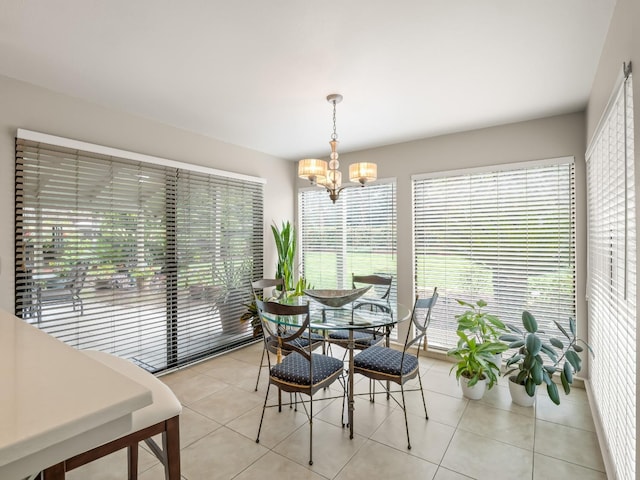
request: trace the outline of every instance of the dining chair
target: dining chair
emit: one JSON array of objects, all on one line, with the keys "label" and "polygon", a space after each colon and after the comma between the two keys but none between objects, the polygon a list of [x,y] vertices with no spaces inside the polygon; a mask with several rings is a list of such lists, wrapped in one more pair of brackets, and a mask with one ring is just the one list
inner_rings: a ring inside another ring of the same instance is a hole
[{"label": "dining chair", "polygon": [[[298,394],[308,395],[309,399],[300,401],[303,406],[309,422],[309,465],[313,465],[312,451],[313,447],[313,397],[316,392],[327,387],[344,376],[344,365],[342,361],[328,355],[313,353],[307,348],[300,346],[304,338],[308,346],[312,341],[312,334],[310,325],[309,304],[301,305],[286,305],[278,303],[256,300],[257,309],[261,318],[269,369],[269,380],[256,441],[258,444],[266,408],[278,406],[280,412],[282,405],[281,392],[284,391],[294,395],[296,406]],[[282,330],[264,315],[275,317],[281,316],[298,317],[299,327]],[[268,405],[269,392],[271,385],[278,387],[278,404]],[[343,383],[343,407],[345,396],[344,381]],[[338,397],[322,397],[326,399]],[[285,346],[288,350],[285,355]]]},{"label": "dining chair", "polygon": [[[403,409],[409,450],[411,447],[405,399],[405,392],[420,390],[426,419],[428,419],[428,415],[419,368],[419,363],[418,359],[423,341],[426,341],[426,334],[430,321],[432,310],[438,298],[437,288],[434,288],[431,298],[422,298],[416,297],[411,317],[411,324],[408,329],[402,351],[386,347],[373,346],[362,351],[354,357],[354,374],[358,373],[381,384],[388,398],[392,398]],[[392,395],[398,391],[391,391],[389,381],[399,385],[402,398],[402,404]],[[418,377],[419,388],[405,389],[404,385],[407,381]],[[415,348],[415,355],[408,350]]]},{"label": "dining chair", "polygon": [[[381,311],[393,316],[393,311],[390,304],[390,294],[393,277],[388,275],[358,275],[352,274],[352,288],[356,289],[366,286],[370,286],[374,294],[362,297],[353,302],[353,308],[368,308],[372,310]],[[385,340],[388,332],[377,330],[353,331],[354,348],[361,350],[380,344]],[[331,331],[328,336],[331,342],[346,348],[349,340],[349,331]]]},{"label": "dining chair", "polygon": [[[281,301],[286,293],[284,287],[284,282],[282,278],[264,278],[258,280],[252,281],[251,285],[255,300],[263,301],[266,299],[271,299],[277,301]],[[297,340],[298,346],[305,348],[311,345],[311,351],[323,345],[325,340],[323,336],[312,332],[311,343],[307,343],[307,339],[303,338]],[[255,390],[257,392],[262,369],[265,366],[264,361],[266,352],[266,348],[263,347],[256,383]],[[273,293],[280,292],[274,296],[264,292],[267,289],[273,289]],[[285,345],[284,351],[285,355],[288,351]]]},{"label": "dining chair", "polygon": [[358,288],[369,285],[372,287],[367,294],[354,302],[354,308],[359,308],[368,307],[372,309],[382,310],[388,313],[392,313],[390,302],[390,295],[393,278],[391,275],[372,274],[373,275],[358,275],[352,274],[352,288]]}]

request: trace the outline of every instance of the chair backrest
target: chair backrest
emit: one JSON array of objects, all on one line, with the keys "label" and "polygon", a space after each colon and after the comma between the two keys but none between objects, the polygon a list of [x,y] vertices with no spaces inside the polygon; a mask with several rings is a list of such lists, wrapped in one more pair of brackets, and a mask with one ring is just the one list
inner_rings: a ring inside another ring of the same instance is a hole
[{"label": "chair backrest", "polygon": [[374,290],[380,299],[389,300],[389,298],[393,277],[388,275],[380,275],[376,274],[370,275],[358,275],[352,274],[352,288],[356,288],[368,285],[372,285]]},{"label": "chair backrest", "polygon": [[412,328],[410,327],[407,332],[404,350],[406,350],[416,344],[418,344],[418,350],[421,348],[421,343],[425,338],[427,329],[429,325],[433,308],[435,305],[438,298],[437,287],[435,287],[432,296],[429,298],[420,298],[417,294],[411,316],[411,321],[412,325],[415,329],[415,336],[410,339],[411,332]]},{"label": "chair backrest", "polygon": [[281,298],[285,292],[283,286],[284,286],[284,282],[282,278],[265,278],[257,280],[251,282],[252,289],[255,299],[260,300],[264,300],[264,290],[267,288],[278,288],[279,286],[280,293],[277,298]]},{"label": "chair backrest", "polygon": [[[311,342],[310,315],[309,314],[309,303],[302,305],[287,305],[275,302],[263,301],[256,298],[256,306],[262,322],[262,326],[265,332],[264,339],[266,350],[272,354],[278,354],[286,342],[288,351],[295,351],[301,354],[310,361],[310,353],[298,343],[294,341],[300,337],[306,336],[310,346]],[[278,324],[264,317],[266,316],[279,316],[300,317],[298,325],[294,327],[290,325],[285,328],[278,328]],[[269,364],[271,365],[271,359],[268,355]]]},{"label": "chair backrest", "polygon": [[88,269],[88,265],[80,262],[77,262],[74,266],[72,277],[73,278],[71,288],[75,293],[79,293],[83,289]]}]

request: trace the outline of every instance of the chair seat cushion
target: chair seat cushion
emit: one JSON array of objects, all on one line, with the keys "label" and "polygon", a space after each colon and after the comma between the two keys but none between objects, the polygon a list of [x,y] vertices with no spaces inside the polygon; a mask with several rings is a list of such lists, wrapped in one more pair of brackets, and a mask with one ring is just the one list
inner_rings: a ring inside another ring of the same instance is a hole
[{"label": "chair seat cushion", "polygon": [[358,353],[354,358],[354,367],[357,368],[385,374],[393,376],[404,376],[410,374],[418,368],[418,358],[410,354],[405,354],[404,358],[404,362],[401,366],[402,356],[402,352],[390,348],[378,346],[373,346]]},{"label": "chair seat cushion", "polygon": [[[291,343],[298,347],[303,349],[309,346],[309,340],[307,336],[303,335],[293,340]],[[323,336],[312,332],[311,335],[311,342],[315,344],[318,342],[322,342],[325,340]],[[284,337],[290,336],[294,334],[294,331],[287,331],[283,333]],[[286,343],[282,346],[286,351]]]},{"label": "chair seat cushion", "polygon": [[[376,344],[380,342],[384,339],[384,336],[380,335],[375,336],[371,334],[362,332],[354,331],[353,334],[354,341],[357,348],[369,347]],[[340,330],[338,331],[331,331],[329,334],[329,339],[341,342],[347,342],[349,338],[349,332],[345,330]]]},{"label": "chair seat cushion", "polygon": [[[271,376],[277,379],[288,383],[300,385],[310,385],[309,370],[309,362],[304,356],[294,351],[293,353],[285,357],[280,364],[274,366],[271,370]],[[328,378],[344,368],[344,363],[340,360],[329,356],[318,354],[311,354],[313,370],[312,375],[314,385]]]}]

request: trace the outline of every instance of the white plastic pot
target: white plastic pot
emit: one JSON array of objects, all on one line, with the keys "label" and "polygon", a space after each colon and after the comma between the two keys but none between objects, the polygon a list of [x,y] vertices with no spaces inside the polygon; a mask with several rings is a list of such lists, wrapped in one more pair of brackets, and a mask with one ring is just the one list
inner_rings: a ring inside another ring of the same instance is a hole
[{"label": "white plastic pot", "polygon": [[534,392],[534,396],[532,397],[528,395],[524,386],[518,384],[514,381],[515,377],[511,376],[513,377],[509,377],[509,389],[513,403],[525,407],[532,407],[535,402],[537,391],[537,385]]},{"label": "white plastic pot", "polygon": [[469,379],[468,379],[461,375],[460,379],[460,383],[462,391],[464,397],[473,400],[478,400],[482,398],[486,390],[487,380],[485,379],[479,380],[476,384],[471,387],[468,386]]}]

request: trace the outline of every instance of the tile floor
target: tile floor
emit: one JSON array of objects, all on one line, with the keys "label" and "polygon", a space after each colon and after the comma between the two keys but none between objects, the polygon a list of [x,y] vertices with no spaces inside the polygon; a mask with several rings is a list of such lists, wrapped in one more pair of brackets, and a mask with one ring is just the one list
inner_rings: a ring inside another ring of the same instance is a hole
[{"label": "tile floor", "polygon": [[[255,442],[266,386],[265,368],[258,393],[254,388],[262,344],[258,343],[160,378],[174,390],[184,406],[181,422],[181,447],[182,477],[187,480],[214,479],[337,479],[417,478],[423,480],[448,480],[479,479],[586,480],[607,479],[584,389],[575,389],[556,406],[540,391],[535,408],[525,408],[513,405],[504,379],[480,401],[463,400],[454,376],[449,375],[450,364],[431,358],[421,359],[421,372],[430,418],[424,420],[419,392],[407,393],[412,450],[407,450],[405,429],[401,409],[381,395],[372,404],[363,396],[356,399],[353,441],[349,439],[347,428],[341,428],[341,400],[314,401],[314,465],[308,466],[308,425],[303,411],[267,409],[259,445]],[[126,479],[126,453],[121,451],[67,474],[69,479]],[[140,455],[140,480],[164,479],[163,468],[143,445]],[[356,392],[367,392],[368,381],[356,378]]]}]

